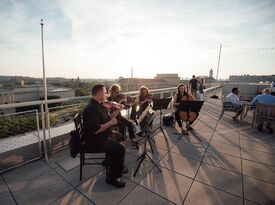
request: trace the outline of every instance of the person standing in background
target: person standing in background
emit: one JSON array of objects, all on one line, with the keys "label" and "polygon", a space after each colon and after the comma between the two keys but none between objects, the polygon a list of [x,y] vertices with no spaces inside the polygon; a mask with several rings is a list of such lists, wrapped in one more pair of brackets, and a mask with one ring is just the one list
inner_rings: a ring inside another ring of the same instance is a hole
[{"label": "person standing in background", "polygon": [[271,95],[275,96],[275,81],[272,81],[271,86],[270,84],[271,89],[270,87],[271,91]]},{"label": "person standing in background", "polygon": [[197,96],[198,86],[198,81],[195,77],[195,75],[193,75],[191,81],[190,79],[189,84],[191,89],[191,93],[194,97],[196,101],[197,100]]},{"label": "person standing in background", "polygon": [[198,90],[199,94],[198,99],[200,101],[204,101],[204,91],[205,87],[204,82],[204,78],[201,78],[199,83]]}]

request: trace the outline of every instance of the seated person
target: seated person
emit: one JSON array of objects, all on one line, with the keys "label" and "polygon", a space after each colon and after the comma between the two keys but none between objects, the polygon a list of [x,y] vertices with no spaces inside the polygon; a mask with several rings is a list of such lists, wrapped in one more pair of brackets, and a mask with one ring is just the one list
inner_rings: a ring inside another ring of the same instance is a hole
[{"label": "seated person", "polygon": [[[146,109],[149,104],[153,99],[153,98],[152,94],[149,93],[149,89],[145,86],[141,86],[140,88],[140,92],[139,96],[137,96],[136,102],[132,107],[130,118],[130,119],[135,120],[141,116],[142,112]],[[137,111],[137,105],[139,105],[139,109]]]},{"label": "seated person", "polygon": [[271,95],[275,96],[275,81],[272,81],[271,85],[270,86],[271,91]]},{"label": "seated person", "polygon": [[[177,122],[179,127],[180,127],[182,133],[186,132],[185,131],[185,129],[183,128],[181,120],[182,120],[180,116],[180,112],[178,108],[181,100],[186,100],[186,98],[190,98],[187,100],[194,101],[195,101],[195,99],[192,95],[187,92],[187,89],[185,85],[183,84],[179,84],[177,90],[177,92],[173,98],[173,106],[175,110],[175,118]],[[190,125],[195,121],[195,120],[191,121],[190,120]],[[189,127],[189,129],[191,128],[192,130],[192,127]],[[198,117],[198,112],[197,115]]]},{"label": "seated person", "polygon": [[234,87],[233,89],[232,87],[232,92],[227,95],[225,100],[225,104],[233,107],[233,109],[236,113],[235,116],[232,117],[233,121],[236,122],[238,121],[238,118],[241,114],[243,110],[243,107],[241,103],[240,104],[239,95],[238,97],[239,92],[238,88]]},{"label": "seated person", "polygon": [[[134,149],[138,149],[138,144],[135,140],[134,142],[135,135],[134,131],[133,124],[132,122],[128,120],[119,113],[116,118],[118,122],[119,132],[123,135],[124,135],[126,126],[128,128],[128,132],[129,134],[130,140]],[[121,89],[119,85],[117,84],[113,84],[109,90],[110,98],[109,96],[108,100],[113,101],[120,103],[123,99],[120,99],[125,96],[121,94],[120,93]]]},{"label": "seated person", "polygon": [[[257,103],[265,104],[270,105],[275,105],[275,96],[270,95],[271,91],[269,88],[267,88],[263,90],[263,94],[260,94],[255,97],[252,101],[251,104],[252,106],[256,106]],[[266,127],[272,135],[273,132],[273,129],[271,127],[269,122],[268,124],[267,122]],[[261,131],[262,131],[263,126],[263,122],[259,122],[258,126],[258,130]]]},{"label": "seated person", "polygon": [[102,104],[107,98],[106,93],[106,88],[101,84],[97,84],[92,89],[92,98],[88,106],[84,109],[83,116],[83,135],[85,142],[85,149],[88,150],[106,153],[106,157],[109,163],[109,167],[107,170],[107,175],[106,182],[118,188],[121,188],[125,186],[125,182],[120,180],[123,172],[123,167],[125,155],[125,147],[116,141],[109,139],[112,134],[111,127],[116,125],[117,121],[115,118],[116,113],[113,115],[109,115],[105,109]]}]

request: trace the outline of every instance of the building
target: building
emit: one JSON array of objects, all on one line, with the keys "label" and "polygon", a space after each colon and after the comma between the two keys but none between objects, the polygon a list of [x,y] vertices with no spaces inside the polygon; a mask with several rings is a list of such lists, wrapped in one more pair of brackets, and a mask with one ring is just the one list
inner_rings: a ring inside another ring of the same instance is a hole
[{"label": "building", "polygon": [[155,89],[166,88],[171,87],[175,87],[179,84],[180,80],[180,77],[177,75],[179,74],[157,74],[156,77],[152,78],[125,78],[121,77],[117,80],[116,84],[117,82],[121,87],[122,92],[138,91],[141,86],[147,86],[150,90]]},{"label": "building", "polygon": [[[24,86],[10,89],[0,89],[0,104],[17,103],[21,102],[32,101],[40,100],[45,97],[44,96],[44,92],[43,85],[22,85]],[[69,88],[56,88],[52,86],[47,86],[48,92],[48,96],[57,96],[61,98],[74,97],[75,97],[75,92],[73,89]]]},{"label": "building", "polygon": [[211,70],[209,72],[209,77],[212,78],[213,78],[213,69],[211,67]]},{"label": "building", "polygon": [[275,81],[275,75],[250,75],[246,74],[248,75],[230,75],[229,78],[229,82],[238,82],[255,83],[261,83],[259,82],[268,83],[272,83],[270,82]]}]

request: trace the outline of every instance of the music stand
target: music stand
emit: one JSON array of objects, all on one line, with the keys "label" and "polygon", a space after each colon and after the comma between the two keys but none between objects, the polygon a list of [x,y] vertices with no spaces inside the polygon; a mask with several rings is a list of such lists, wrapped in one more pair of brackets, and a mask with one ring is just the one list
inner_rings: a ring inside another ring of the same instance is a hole
[{"label": "music stand", "polygon": [[[143,113],[142,113],[141,117],[137,120],[137,124],[133,127],[135,127],[136,134],[142,137],[147,129],[150,126],[154,119],[150,120],[153,114],[156,115],[154,111],[152,109],[150,105],[149,104]],[[150,137],[150,134],[148,137],[148,142],[152,151],[153,154],[154,152],[151,141],[155,142],[154,141],[154,139]],[[138,142],[140,141],[144,138],[142,138],[137,141]],[[151,120],[149,126],[148,121]]]},{"label": "music stand", "polygon": [[179,112],[186,112],[187,114],[186,127],[186,131],[182,134],[179,135],[181,136],[177,139],[179,139],[185,135],[189,135],[189,132],[191,132],[200,142],[201,140],[196,134],[192,132],[190,124],[190,112],[194,112],[199,113],[200,110],[202,106],[204,101],[181,101],[179,107]]},{"label": "music stand", "polygon": [[160,129],[164,136],[166,141],[168,141],[163,129],[161,119],[162,121],[162,109],[167,109],[168,106],[171,101],[172,98],[162,98],[164,99],[159,99],[153,100],[153,105],[152,109],[156,111],[159,110],[160,112],[160,118],[159,127],[158,127],[151,132],[151,134],[155,132],[156,130]]},{"label": "music stand", "polygon": [[141,164],[145,158],[149,159],[160,172],[161,172],[160,168],[158,166],[153,160],[147,153],[147,146],[146,148],[147,142],[150,142],[150,134],[149,127],[150,125],[153,121],[156,116],[156,114],[154,111],[153,113],[150,117],[150,118],[146,120],[146,125],[144,127],[144,148],[143,153],[139,156],[137,160],[139,161],[138,165],[134,173],[133,177],[135,177],[139,168]]}]

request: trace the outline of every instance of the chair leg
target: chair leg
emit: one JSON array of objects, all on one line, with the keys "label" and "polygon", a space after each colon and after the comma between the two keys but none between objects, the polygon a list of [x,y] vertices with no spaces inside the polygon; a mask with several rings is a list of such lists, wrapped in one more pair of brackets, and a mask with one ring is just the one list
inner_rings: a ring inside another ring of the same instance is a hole
[{"label": "chair leg", "polygon": [[221,119],[224,113],[224,109],[222,109],[221,116],[220,114],[219,121]]},{"label": "chair leg", "polygon": [[80,154],[80,181],[82,181],[82,170],[83,166],[82,168],[83,164],[83,159],[84,157],[82,151]]},{"label": "chair leg", "polygon": [[256,111],[254,111],[253,114],[252,123],[251,128],[254,128],[255,123],[255,119]]}]

